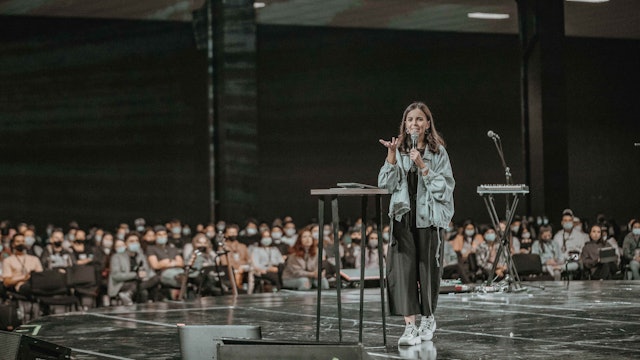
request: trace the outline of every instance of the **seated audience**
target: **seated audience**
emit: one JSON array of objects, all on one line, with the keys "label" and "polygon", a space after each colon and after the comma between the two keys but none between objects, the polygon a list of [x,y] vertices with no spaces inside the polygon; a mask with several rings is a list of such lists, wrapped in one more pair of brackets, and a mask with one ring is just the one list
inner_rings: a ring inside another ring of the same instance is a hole
[{"label": "seated audience", "polygon": [[31,289],[28,282],[32,272],[42,272],[43,268],[39,259],[35,256],[27,254],[24,235],[17,233],[10,239],[10,244],[13,254],[2,261],[2,274],[3,284],[6,289],[10,291],[14,291],[24,296],[31,296]]},{"label": "seated audience", "polygon": [[[476,250],[477,265],[481,268],[486,279],[493,279],[494,277],[503,278],[507,270],[507,267],[504,261],[504,251],[500,259],[497,258],[498,249],[500,245],[497,239],[497,233],[493,227],[487,227],[483,233],[484,242],[480,243]],[[493,274],[492,271],[495,264],[495,271]]]},{"label": "seated audience", "polygon": [[273,245],[273,241],[270,230],[264,230],[261,234],[260,246],[254,248],[251,255],[254,274],[256,280],[265,280],[274,286],[278,291],[282,287],[279,279],[278,270],[278,265],[285,263],[282,255],[277,247]]},{"label": "seated audience", "polygon": [[279,225],[274,225],[271,229],[271,236],[273,240],[273,244],[279,251],[285,260],[289,252],[290,246],[283,241],[284,232],[283,228]]},{"label": "seated audience", "polygon": [[574,228],[574,219],[573,212],[568,209],[563,212],[561,223],[562,227],[555,235],[553,239],[559,246],[564,255],[564,258],[570,261],[578,261],[581,252],[586,242],[582,234],[579,230]]},{"label": "seated audience", "polygon": [[616,266],[616,262],[603,262],[600,256],[600,250],[606,247],[605,242],[603,240],[600,225],[592,225],[589,232],[590,241],[583,247],[581,254],[581,260],[585,271],[589,273],[592,280],[607,280],[611,278],[612,272],[615,273]]},{"label": "seated audience", "polygon": [[[301,230],[295,243],[291,250],[286,262],[282,276],[283,287],[298,290],[307,290],[318,286],[318,261],[317,246],[314,246],[314,241],[311,230],[311,226],[307,226]],[[329,285],[327,280],[323,275],[320,286],[324,289],[328,289]]]},{"label": "seated audience", "polygon": [[640,280],[640,221],[636,220],[632,220],[629,224],[630,232],[624,237],[623,246],[623,252],[625,260],[628,262],[634,280]]},{"label": "seated audience", "polygon": [[[552,240],[552,227],[543,225],[539,231],[539,235],[540,239],[534,242],[530,253],[539,255],[543,271],[553,276],[555,280],[560,280],[562,271],[566,270],[566,265],[564,260],[564,256],[557,242]],[[570,270],[574,271],[578,269],[577,263],[573,263]]]},{"label": "seated audience", "polygon": [[224,255],[218,257],[220,265],[226,266],[230,264],[234,272],[236,285],[238,289],[242,289],[245,276],[247,279],[251,269],[250,266],[250,259],[247,246],[238,240],[239,227],[235,224],[228,224],[225,229],[225,240],[223,246]]},{"label": "seated audience", "polygon": [[461,233],[455,236],[452,242],[453,249],[458,255],[465,271],[469,273],[472,281],[475,281],[474,276],[479,269],[478,268],[476,256],[476,251],[479,245],[484,242],[483,236],[479,234],[477,228],[471,219],[467,219],[463,224]]},{"label": "seated audience", "polygon": [[125,306],[131,305],[136,301],[142,303],[148,300],[150,294],[159,283],[159,278],[148,264],[146,257],[142,252],[138,236],[136,233],[129,233],[126,237],[126,241],[120,240],[116,240],[114,247],[115,251],[110,260],[110,269],[108,287],[108,294],[111,298],[118,296]]},{"label": "seated audience", "polygon": [[48,270],[55,269],[64,269],[72,265],[71,255],[70,251],[66,250],[63,245],[64,243],[64,234],[62,230],[57,228],[52,231],[50,238],[50,243],[46,246],[42,256],[42,262],[43,268]]},{"label": "seated audience", "polygon": [[[178,290],[180,283],[178,276],[184,273],[184,261],[178,248],[172,245],[168,244],[168,240],[167,236],[157,236],[155,245],[149,246],[146,253],[149,265],[158,275],[159,273],[161,284],[173,289],[170,290],[172,299],[177,299],[179,294]],[[157,233],[166,232],[166,229],[160,225],[155,229]]]}]

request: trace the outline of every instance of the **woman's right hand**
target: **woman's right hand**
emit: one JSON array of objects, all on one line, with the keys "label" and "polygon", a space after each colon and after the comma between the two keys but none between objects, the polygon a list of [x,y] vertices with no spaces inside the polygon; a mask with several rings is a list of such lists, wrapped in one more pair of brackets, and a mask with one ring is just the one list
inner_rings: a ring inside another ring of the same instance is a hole
[{"label": "woman's right hand", "polygon": [[396,162],[396,151],[399,145],[401,140],[400,138],[392,137],[391,141],[387,141],[383,139],[379,139],[379,142],[388,149],[388,153],[387,156],[386,161],[391,164],[395,164]]},{"label": "woman's right hand", "polygon": [[397,149],[400,143],[400,139],[395,137],[391,137],[393,138],[389,141],[387,141],[383,139],[379,139],[379,142],[389,150],[389,152],[395,152]]}]

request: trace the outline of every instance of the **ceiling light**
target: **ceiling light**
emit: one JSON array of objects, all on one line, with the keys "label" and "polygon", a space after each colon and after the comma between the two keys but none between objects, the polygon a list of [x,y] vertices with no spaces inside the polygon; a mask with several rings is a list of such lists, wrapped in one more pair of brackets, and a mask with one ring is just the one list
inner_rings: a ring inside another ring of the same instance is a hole
[{"label": "ceiling light", "polygon": [[263,2],[254,2],[254,4],[253,5],[255,9],[263,8],[267,5]]},{"label": "ceiling light", "polygon": [[472,13],[468,13],[468,17],[470,18],[477,19],[483,19],[496,20],[507,19],[510,17],[509,14],[497,13],[488,13],[478,12],[474,12]]},{"label": "ceiling light", "polygon": [[602,3],[609,2],[609,0],[567,0],[565,1],[572,2],[576,2],[593,3]]}]

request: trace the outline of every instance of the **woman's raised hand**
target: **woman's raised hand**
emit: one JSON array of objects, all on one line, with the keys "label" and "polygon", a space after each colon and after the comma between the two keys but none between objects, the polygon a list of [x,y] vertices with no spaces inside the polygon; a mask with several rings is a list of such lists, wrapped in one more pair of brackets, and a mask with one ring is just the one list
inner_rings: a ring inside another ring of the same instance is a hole
[{"label": "woman's raised hand", "polygon": [[384,146],[390,151],[393,151],[395,154],[395,152],[398,147],[400,143],[400,139],[395,137],[391,137],[393,138],[389,141],[387,141],[383,139],[379,139],[379,142]]}]

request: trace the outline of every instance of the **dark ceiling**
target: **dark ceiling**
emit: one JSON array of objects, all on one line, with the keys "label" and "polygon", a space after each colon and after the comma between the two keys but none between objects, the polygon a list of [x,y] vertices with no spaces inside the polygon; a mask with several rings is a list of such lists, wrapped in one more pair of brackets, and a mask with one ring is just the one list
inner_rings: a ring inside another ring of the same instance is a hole
[{"label": "dark ceiling", "polygon": [[[517,30],[516,1],[512,0],[261,0],[265,6],[256,9],[259,24],[372,28],[515,34]],[[103,0],[99,1],[77,0],[0,0],[0,14],[67,17],[132,19],[191,21],[191,12],[195,9],[201,7],[205,0]],[[640,39],[640,0],[611,0],[603,3],[565,2],[565,27],[567,36],[609,38]],[[502,20],[483,20],[467,18],[469,12],[487,12],[508,14],[510,18]]]}]

